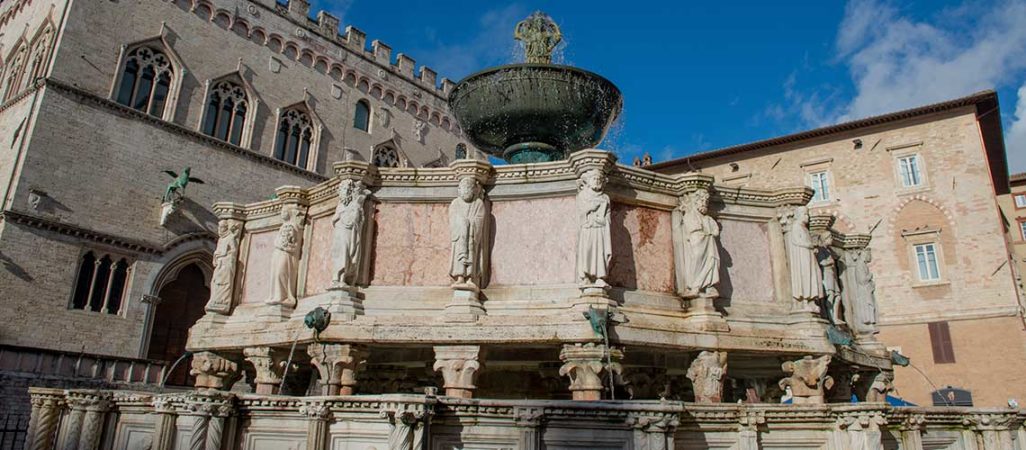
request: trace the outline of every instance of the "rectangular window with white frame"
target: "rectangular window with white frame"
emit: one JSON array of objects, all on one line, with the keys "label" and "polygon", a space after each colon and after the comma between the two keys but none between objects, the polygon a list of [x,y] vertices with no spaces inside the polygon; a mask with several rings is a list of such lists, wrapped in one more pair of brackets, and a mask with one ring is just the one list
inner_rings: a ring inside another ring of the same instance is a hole
[{"label": "rectangular window with white frame", "polygon": [[1015,194],[1014,197],[1015,207],[1018,208],[1026,208],[1026,194]]},{"label": "rectangular window with white frame", "polygon": [[909,188],[921,186],[923,181],[921,170],[921,166],[918,154],[913,154],[911,155],[903,156],[898,158],[899,172],[903,187]]},{"label": "rectangular window with white frame", "polygon": [[914,249],[917,267],[920,281],[928,282],[940,280],[939,266],[938,262],[937,249],[935,243],[914,244]]},{"label": "rectangular window with white frame", "polygon": [[817,172],[808,173],[809,185],[814,191],[812,202],[826,202],[830,200],[830,190],[829,175],[828,171],[821,171]]}]

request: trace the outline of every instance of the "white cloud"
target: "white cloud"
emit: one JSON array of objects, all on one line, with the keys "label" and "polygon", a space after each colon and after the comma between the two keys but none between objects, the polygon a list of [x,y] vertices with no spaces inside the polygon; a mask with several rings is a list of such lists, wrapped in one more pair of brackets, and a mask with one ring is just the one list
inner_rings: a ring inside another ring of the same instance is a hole
[{"label": "white cloud", "polygon": [[456,81],[472,73],[493,65],[512,62],[515,42],[512,37],[512,31],[516,23],[528,14],[520,4],[511,4],[487,11],[480,16],[470,38],[460,42],[444,41],[446,33],[438,33],[431,29],[427,30],[426,39],[429,45],[416,51],[413,55],[418,61],[430,66],[443,76]]},{"label": "white cloud", "polygon": [[1018,98],[1013,121],[1006,131],[1006,151],[1009,167],[1009,171],[1013,173],[1026,172],[1026,84],[1023,84],[1018,90]]}]

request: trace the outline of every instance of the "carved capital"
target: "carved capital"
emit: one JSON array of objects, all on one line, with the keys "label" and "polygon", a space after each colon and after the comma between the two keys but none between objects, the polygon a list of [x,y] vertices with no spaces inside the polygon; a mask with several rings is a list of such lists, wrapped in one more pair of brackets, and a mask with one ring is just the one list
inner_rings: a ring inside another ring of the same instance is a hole
[{"label": "carved capital", "polygon": [[91,412],[105,412],[110,409],[112,396],[110,392],[102,391],[80,390],[72,390],[67,392],[66,403],[71,410],[75,410]]},{"label": "carved capital", "polygon": [[448,165],[453,170],[456,175],[457,179],[472,178],[479,182],[482,186],[486,184],[492,176],[494,170],[492,165],[486,161],[471,159],[457,159]]},{"label": "carved capital", "polygon": [[757,431],[759,426],[766,424],[765,411],[759,410],[744,410],[738,417],[738,432],[749,431]]},{"label": "carved capital", "polygon": [[332,413],[330,405],[324,402],[305,402],[300,405],[299,412],[302,415],[314,420],[328,420],[332,417]]},{"label": "carved capital", "polygon": [[471,398],[476,387],[474,383],[481,366],[479,359],[481,351],[480,346],[467,345],[463,346],[434,346],[436,361],[432,369],[442,374],[447,396],[466,398]]},{"label": "carved capital", "polygon": [[281,186],[276,189],[275,192],[277,198],[283,205],[296,205],[307,206],[308,200],[305,191],[300,186]]},{"label": "carved capital", "polygon": [[213,391],[200,392],[190,393],[181,398],[185,405],[185,409],[190,415],[194,415],[210,417],[228,417],[235,411],[235,395]]},{"label": "carved capital", "polygon": [[377,178],[377,168],[368,162],[364,161],[349,160],[334,163],[333,170],[339,180],[349,180],[360,181],[369,186],[373,185]]},{"label": "carved capital", "polygon": [[313,343],[307,347],[307,352],[311,358],[311,362],[318,372],[323,388],[323,395],[350,395],[354,393],[357,382],[357,374],[364,368],[368,352],[362,347],[353,345]]},{"label": "carved capital", "polygon": [[695,401],[699,403],[718,403],[722,401],[723,383],[727,369],[727,352],[702,351],[693,361],[686,374],[692,382],[695,395]]},{"label": "carved capital", "polygon": [[215,215],[220,220],[229,220],[244,221],[246,218],[246,210],[244,205],[232,202],[217,202],[212,207]]},{"label": "carved capital", "polygon": [[278,351],[270,347],[249,347],[243,351],[246,360],[254,366],[256,373],[255,379],[256,387],[256,393],[261,394],[275,394],[280,386],[285,365],[284,356]]},{"label": "carved capital", "polygon": [[189,373],[195,377],[195,387],[203,389],[225,390],[229,390],[240,375],[237,363],[212,352],[200,352],[193,355],[191,371]]},{"label": "carved capital", "polygon": [[540,427],[544,420],[544,412],[543,408],[529,407],[514,407],[514,422],[517,427],[528,427],[533,428]]},{"label": "carved capital", "polygon": [[[564,364],[559,369],[560,376],[566,376],[570,378],[570,389],[574,400],[599,400],[604,386],[602,375],[606,370],[612,371],[615,376],[621,376],[623,367],[617,362],[623,358],[623,351],[613,348],[608,350],[605,345],[589,344],[565,344],[559,357]],[[607,350],[612,363],[607,365],[606,360]]]},{"label": "carved capital", "polygon": [[586,149],[571,154],[567,160],[579,178],[591,170],[597,170],[606,175],[615,165],[617,158],[613,153],[592,149]]}]

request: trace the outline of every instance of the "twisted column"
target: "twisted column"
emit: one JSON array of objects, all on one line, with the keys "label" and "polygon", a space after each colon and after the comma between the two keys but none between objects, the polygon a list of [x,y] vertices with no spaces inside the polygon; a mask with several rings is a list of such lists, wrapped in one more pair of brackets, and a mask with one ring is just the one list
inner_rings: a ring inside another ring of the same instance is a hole
[{"label": "twisted column", "polygon": [[103,421],[110,406],[110,393],[99,391],[68,391],[67,403],[71,410],[68,423],[68,431],[64,441],[64,448],[68,450],[92,450],[98,447],[103,427]]},{"label": "twisted column", "polygon": [[32,406],[29,425],[26,435],[26,443],[25,448],[31,450],[48,450],[54,448],[57,428],[61,413],[61,408],[64,403],[64,392],[59,390],[36,388],[30,388],[31,402]]},{"label": "twisted column", "polygon": [[190,450],[220,450],[223,442],[225,419],[234,412],[234,395],[216,392],[198,392],[185,397],[186,408],[190,415],[194,417],[193,433],[190,438],[189,445]]}]

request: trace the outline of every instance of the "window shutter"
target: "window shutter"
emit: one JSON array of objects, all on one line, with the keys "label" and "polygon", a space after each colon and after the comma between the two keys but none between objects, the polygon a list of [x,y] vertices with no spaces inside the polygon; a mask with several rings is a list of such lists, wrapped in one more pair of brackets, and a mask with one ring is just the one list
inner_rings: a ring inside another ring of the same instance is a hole
[{"label": "window shutter", "polygon": [[928,323],[929,332],[932,350],[935,364],[947,364],[954,363],[955,361],[949,327],[947,322]]}]

